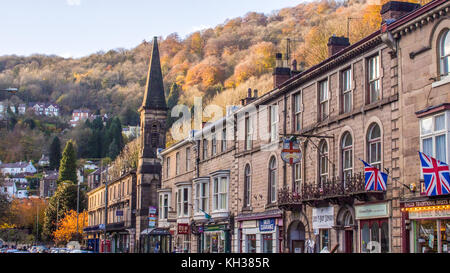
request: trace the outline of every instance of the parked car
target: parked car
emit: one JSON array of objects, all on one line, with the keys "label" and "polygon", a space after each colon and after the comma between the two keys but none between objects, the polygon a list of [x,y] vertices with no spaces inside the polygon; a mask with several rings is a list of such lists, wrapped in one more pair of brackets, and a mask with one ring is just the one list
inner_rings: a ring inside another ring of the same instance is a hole
[{"label": "parked car", "polygon": [[92,251],[82,250],[74,250],[70,251],[70,253],[94,253]]}]

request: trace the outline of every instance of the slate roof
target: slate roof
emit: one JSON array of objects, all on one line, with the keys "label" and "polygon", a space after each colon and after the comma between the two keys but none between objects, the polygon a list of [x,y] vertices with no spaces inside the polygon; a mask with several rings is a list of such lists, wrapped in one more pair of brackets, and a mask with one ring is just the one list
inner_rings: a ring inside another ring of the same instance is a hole
[{"label": "slate roof", "polygon": [[165,100],[163,80],[161,69],[159,51],[158,46],[157,37],[154,37],[152,54],[150,58],[149,71],[148,69],[147,82],[143,101],[142,108],[144,109],[167,110],[166,100]]}]

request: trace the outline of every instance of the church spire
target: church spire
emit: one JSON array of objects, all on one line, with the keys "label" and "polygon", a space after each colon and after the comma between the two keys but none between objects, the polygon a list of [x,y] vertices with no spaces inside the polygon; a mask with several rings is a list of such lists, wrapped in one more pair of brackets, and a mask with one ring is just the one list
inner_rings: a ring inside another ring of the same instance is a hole
[{"label": "church spire", "polygon": [[150,58],[149,70],[148,71],[146,87],[142,107],[141,109],[148,109],[167,110],[167,108],[164,91],[163,79],[161,69],[157,38],[158,37],[154,37],[152,54]]}]

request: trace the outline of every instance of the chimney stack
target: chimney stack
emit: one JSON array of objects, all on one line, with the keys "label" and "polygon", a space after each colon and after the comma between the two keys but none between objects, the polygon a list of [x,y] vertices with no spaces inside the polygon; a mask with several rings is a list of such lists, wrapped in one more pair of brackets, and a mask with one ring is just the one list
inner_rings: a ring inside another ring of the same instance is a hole
[{"label": "chimney stack", "polygon": [[408,2],[390,1],[383,5],[380,12],[382,19],[382,23],[380,24],[390,23],[398,19],[415,10],[416,9],[420,8],[421,4],[412,3]]},{"label": "chimney stack", "polygon": [[291,69],[283,64],[282,53],[276,53],[276,66],[274,69],[273,75],[274,83],[274,88],[276,88],[287,80],[291,77]]},{"label": "chimney stack", "polygon": [[336,54],[337,53],[350,45],[349,39],[346,37],[338,37],[334,35],[331,37],[330,37],[327,44],[328,48],[328,57],[330,57]]}]

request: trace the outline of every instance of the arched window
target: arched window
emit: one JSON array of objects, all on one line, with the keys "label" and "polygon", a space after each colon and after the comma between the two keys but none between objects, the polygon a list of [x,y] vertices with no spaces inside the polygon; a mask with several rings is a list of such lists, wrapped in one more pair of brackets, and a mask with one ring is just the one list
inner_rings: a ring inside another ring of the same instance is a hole
[{"label": "arched window", "polygon": [[320,183],[320,187],[328,178],[328,146],[326,141],[322,141],[319,147],[319,165]]},{"label": "arched window", "polygon": [[441,36],[439,42],[439,50],[440,70],[440,75],[442,76],[446,76],[449,74],[450,70],[449,59],[450,61],[450,30],[446,30]]},{"label": "arched window", "polygon": [[353,143],[351,134],[348,132],[346,132],[343,137],[342,140],[342,168],[343,172],[342,173],[344,181],[346,181],[348,177],[352,175],[353,165]]},{"label": "arched window", "polygon": [[248,163],[245,168],[244,191],[244,207],[250,207],[251,201],[251,171],[250,166]]},{"label": "arched window", "polygon": [[277,168],[276,161],[275,157],[272,157],[269,164],[269,199],[270,203],[272,203],[276,202],[276,196],[277,176]]},{"label": "arched window", "polygon": [[374,123],[369,127],[368,136],[368,156],[369,164],[376,168],[381,169],[381,132],[380,128],[378,124]]}]

